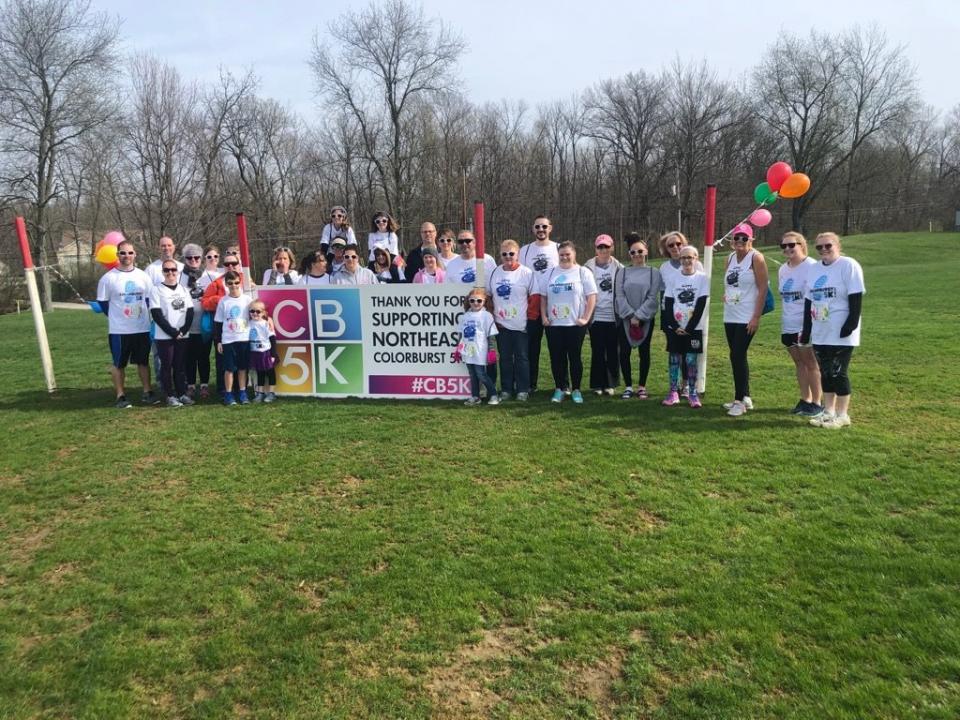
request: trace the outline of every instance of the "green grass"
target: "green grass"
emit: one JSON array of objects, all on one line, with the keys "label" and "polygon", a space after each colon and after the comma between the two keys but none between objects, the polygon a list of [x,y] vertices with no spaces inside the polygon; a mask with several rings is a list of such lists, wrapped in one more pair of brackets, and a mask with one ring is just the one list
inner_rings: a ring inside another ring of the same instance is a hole
[{"label": "green grass", "polygon": [[[792,366],[779,344],[778,313],[766,318],[750,353],[756,411],[734,420],[718,407],[733,391],[724,346],[716,332],[704,411],[589,397],[584,407],[554,406],[541,397],[525,406],[466,408],[458,403],[288,400],[250,408],[111,409],[103,317],[62,311],[47,316],[60,391],[44,393],[31,320],[27,315],[0,317],[0,417],[6,430],[0,469],[0,717],[143,718],[271,717],[282,718],[956,718],[960,713],[960,511],[957,488],[960,417],[952,371],[957,353],[958,235],[911,234],[849,238],[844,249],[865,266],[864,345],[853,355],[853,427],[839,432],[817,431],[785,413],[797,401]],[[666,360],[658,337],[650,386],[657,395],[666,389]]]}]

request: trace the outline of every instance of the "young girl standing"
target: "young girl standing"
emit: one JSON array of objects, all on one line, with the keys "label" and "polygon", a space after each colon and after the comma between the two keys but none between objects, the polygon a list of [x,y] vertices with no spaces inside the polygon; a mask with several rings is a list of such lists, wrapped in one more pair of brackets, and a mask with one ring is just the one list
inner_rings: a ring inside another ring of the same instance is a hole
[{"label": "young girl standing", "polygon": [[262,301],[256,300],[249,305],[250,322],[249,333],[250,350],[249,363],[249,368],[257,373],[255,388],[256,392],[253,402],[257,403],[261,402],[270,403],[277,399],[274,390],[276,379],[275,365],[279,357],[276,346],[276,336],[273,322],[268,313],[265,305]]},{"label": "young girl standing", "polygon": [[698,254],[696,248],[688,245],[680,250],[681,269],[664,296],[664,308],[669,360],[670,391],[663,401],[664,405],[671,406],[679,403],[680,375],[681,365],[685,363],[689,406],[699,409],[702,405],[696,391],[698,364],[698,356],[702,351],[702,319],[709,293],[709,279],[703,272],[696,269]]},{"label": "young girl standing", "polygon": [[486,292],[481,288],[474,288],[465,298],[465,309],[460,322],[461,340],[456,350],[463,362],[467,364],[470,376],[471,396],[464,404],[470,406],[480,404],[480,387],[481,383],[486,387],[489,399],[488,405],[498,405],[500,401],[496,391],[496,386],[485,371],[488,361],[489,339],[499,333],[493,317],[484,307]]}]

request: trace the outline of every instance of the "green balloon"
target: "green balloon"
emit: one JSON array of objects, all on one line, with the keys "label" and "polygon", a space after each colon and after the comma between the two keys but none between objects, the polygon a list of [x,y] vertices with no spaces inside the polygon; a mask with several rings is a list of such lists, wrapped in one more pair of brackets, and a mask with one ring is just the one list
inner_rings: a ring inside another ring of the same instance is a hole
[{"label": "green balloon", "polygon": [[778,198],[778,193],[772,190],[767,182],[763,182],[756,186],[754,193],[754,200],[760,205],[771,205]]}]

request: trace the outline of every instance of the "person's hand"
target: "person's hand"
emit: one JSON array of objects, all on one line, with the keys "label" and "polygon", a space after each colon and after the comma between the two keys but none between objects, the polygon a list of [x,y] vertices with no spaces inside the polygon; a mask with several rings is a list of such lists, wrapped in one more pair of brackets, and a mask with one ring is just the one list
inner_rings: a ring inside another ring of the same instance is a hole
[{"label": "person's hand", "polygon": [[801,345],[808,345],[810,342],[810,335],[802,332],[798,334],[798,343]]},{"label": "person's hand", "polygon": [[749,335],[755,334],[758,329],[760,322],[759,318],[752,318],[747,324],[746,328]]},{"label": "person's hand", "polygon": [[218,342],[216,347],[218,353],[223,354],[223,346],[222,342]]},{"label": "person's hand", "polygon": [[588,320],[584,318],[580,317],[579,316],[576,320],[576,324],[579,326],[585,326],[588,324]]},{"label": "person's hand", "polygon": [[630,320],[630,325],[633,327],[639,327],[641,323],[640,324],[640,320],[635,317],[631,317]]},{"label": "person's hand", "polygon": [[677,327],[675,330],[675,334],[683,336],[685,336],[688,334],[685,329],[685,328],[681,327]]},{"label": "person's hand", "polygon": [[545,327],[550,326],[550,321],[548,317],[542,317],[542,325]]}]

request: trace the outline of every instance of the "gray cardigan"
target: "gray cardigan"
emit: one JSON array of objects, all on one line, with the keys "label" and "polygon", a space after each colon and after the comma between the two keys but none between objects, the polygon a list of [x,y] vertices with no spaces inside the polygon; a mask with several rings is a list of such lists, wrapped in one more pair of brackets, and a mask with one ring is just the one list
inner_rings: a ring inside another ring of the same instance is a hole
[{"label": "gray cardigan", "polygon": [[[635,347],[648,339],[653,328],[653,319],[659,305],[659,294],[663,287],[661,275],[657,268],[646,266],[638,267],[630,265],[617,270],[614,283],[614,298],[616,315],[622,320],[625,334],[631,346]],[[630,337],[630,321],[634,318],[639,320],[643,328],[641,339]]]}]

